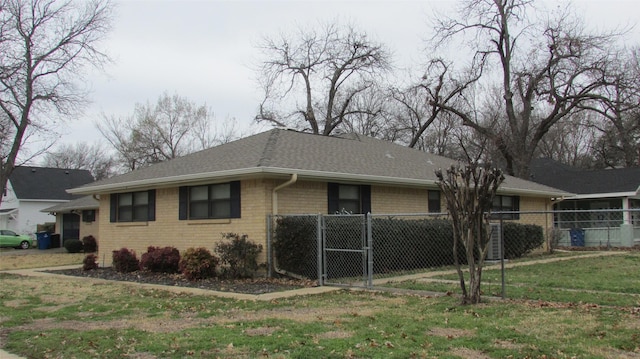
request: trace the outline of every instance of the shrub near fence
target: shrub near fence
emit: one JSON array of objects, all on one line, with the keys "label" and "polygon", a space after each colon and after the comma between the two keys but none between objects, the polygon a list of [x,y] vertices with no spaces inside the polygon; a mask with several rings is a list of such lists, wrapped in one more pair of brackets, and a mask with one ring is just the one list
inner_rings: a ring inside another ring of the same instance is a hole
[{"label": "shrub near fence", "polygon": [[519,258],[542,246],[544,242],[544,231],[541,226],[529,224],[521,224],[509,222],[503,222],[504,253],[505,259],[512,259]]},{"label": "shrub near fence", "polygon": [[317,278],[317,216],[288,216],[277,218],[276,225],[272,246],[277,266],[277,268],[309,278]]},{"label": "shrub near fence", "polygon": [[[394,271],[446,266],[454,263],[452,247],[453,233],[451,222],[447,220],[437,219],[423,219],[417,220],[385,218],[374,218],[372,223],[374,273],[384,273]],[[459,252],[459,259],[464,258],[464,249]]]},{"label": "shrub near fence", "polygon": [[244,234],[240,235],[236,233],[226,233],[222,236],[229,241],[217,243],[215,251],[219,256],[222,265],[221,270],[221,277],[237,279],[244,278],[250,278],[254,277],[259,267],[257,260],[259,255],[262,251],[262,245],[254,243],[248,239],[248,235]]},{"label": "shrub near fence", "polygon": [[[439,218],[412,217],[396,218],[392,216],[371,216],[373,266],[373,273],[378,274],[434,268],[453,265],[453,231],[451,221]],[[317,278],[317,216],[284,216],[277,219],[272,245],[278,268],[310,278]],[[356,250],[365,247],[367,238],[363,239],[364,222],[362,216],[326,216],[325,221],[325,247],[332,249],[338,248]],[[503,233],[505,258],[518,258],[541,246],[544,241],[544,232],[542,226],[503,221]],[[328,251],[325,259],[328,263],[327,278],[352,277],[362,274],[363,253]],[[463,245],[458,245],[458,258],[461,264],[466,264]]]}]

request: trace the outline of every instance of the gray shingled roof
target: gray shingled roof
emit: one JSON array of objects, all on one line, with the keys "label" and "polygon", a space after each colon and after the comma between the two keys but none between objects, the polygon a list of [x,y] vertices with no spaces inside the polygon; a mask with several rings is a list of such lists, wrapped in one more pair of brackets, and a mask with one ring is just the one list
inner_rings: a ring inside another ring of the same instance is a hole
[{"label": "gray shingled roof", "polygon": [[[307,179],[364,182],[374,184],[421,186],[434,186],[436,180],[435,171],[440,168],[447,169],[456,161],[370,137],[354,135],[335,137],[322,136],[282,129],[274,129],[265,132],[182,157],[130,172],[126,174],[89,184],[71,191],[80,194],[105,193],[156,187],[181,185],[206,180],[222,180],[227,178],[259,175],[268,176],[283,176],[297,172],[299,180]],[[536,183],[508,176],[501,188],[504,193],[537,195],[547,197],[559,197],[567,193]]]},{"label": "gray shingled roof", "polygon": [[615,169],[593,170],[584,170],[565,165],[547,158],[539,159],[533,161],[531,167],[532,180],[536,182],[578,194],[632,193],[636,193],[640,187],[640,167]]},{"label": "gray shingled roof", "polygon": [[17,166],[12,172],[9,178],[14,191],[18,199],[23,200],[69,200],[76,198],[65,191],[68,189],[75,188],[94,181],[90,172],[86,170],[77,170],[41,167]]},{"label": "gray shingled roof", "polygon": [[99,202],[91,196],[83,196],[68,202],[61,203],[41,210],[40,212],[51,213],[49,212],[66,213],[76,210],[84,210],[99,209]]}]

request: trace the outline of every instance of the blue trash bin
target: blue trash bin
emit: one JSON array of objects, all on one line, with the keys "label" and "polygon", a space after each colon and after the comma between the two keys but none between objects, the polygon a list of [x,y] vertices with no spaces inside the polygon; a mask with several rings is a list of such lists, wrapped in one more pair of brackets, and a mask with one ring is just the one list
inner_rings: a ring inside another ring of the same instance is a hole
[{"label": "blue trash bin", "polygon": [[37,234],[36,232],[37,243],[38,249],[43,250],[52,248],[51,247],[51,237],[49,233],[47,232],[38,232]]},{"label": "blue trash bin", "polygon": [[580,228],[574,228],[570,230],[571,246],[575,246],[584,247],[585,245],[585,230]]}]

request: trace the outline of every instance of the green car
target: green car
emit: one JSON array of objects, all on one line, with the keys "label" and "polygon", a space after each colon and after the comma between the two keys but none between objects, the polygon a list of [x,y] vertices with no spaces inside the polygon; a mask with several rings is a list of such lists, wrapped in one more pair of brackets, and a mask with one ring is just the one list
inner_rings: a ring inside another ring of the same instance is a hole
[{"label": "green car", "polygon": [[19,248],[23,249],[27,249],[34,246],[34,240],[30,236],[26,235],[19,235],[14,232],[10,230],[6,230],[2,229],[0,232],[0,247],[10,247],[18,249]]}]

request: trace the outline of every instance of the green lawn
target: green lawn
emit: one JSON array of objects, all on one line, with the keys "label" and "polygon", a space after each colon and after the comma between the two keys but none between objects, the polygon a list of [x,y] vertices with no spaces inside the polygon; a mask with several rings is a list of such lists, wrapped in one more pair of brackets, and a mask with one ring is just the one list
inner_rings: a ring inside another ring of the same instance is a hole
[{"label": "green lawn", "polygon": [[[590,289],[587,280],[575,280],[571,268],[581,273],[585,268],[579,259],[565,262],[531,266],[510,270],[510,282],[544,291],[562,285],[581,290],[582,301],[526,300],[489,301],[478,306],[460,306],[456,295],[440,297],[343,290],[326,294],[274,300],[270,302],[233,300],[204,295],[192,295],[161,290],[151,290],[119,283],[93,282],[77,278],[39,278],[0,274],[0,331],[5,350],[30,358],[293,358],[602,358],[637,357],[640,350],[640,311],[637,304],[610,306],[597,305],[598,296],[588,297],[585,289]],[[610,257],[592,261],[594,285],[607,290],[618,288],[628,296],[639,291],[640,255],[636,253]],[[488,272],[486,279],[493,281],[500,279]],[[618,272],[629,265],[631,275]],[[515,286],[507,288],[510,294]]]},{"label": "green lawn", "polygon": [[[632,252],[613,256],[583,258],[576,256],[569,260],[539,264],[518,266],[505,269],[505,298],[568,302],[579,303],[579,302],[603,305],[640,306],[640,252]],[[430,279],[452,281],[448,283],[426,280],[416,280],[388,283],[389,286],[409,289],[459,293],[458,274],[450,274],[430,277]],[[502,296],[502,278],[500,269],[484,269],[482,287],[485,295]]]}]

